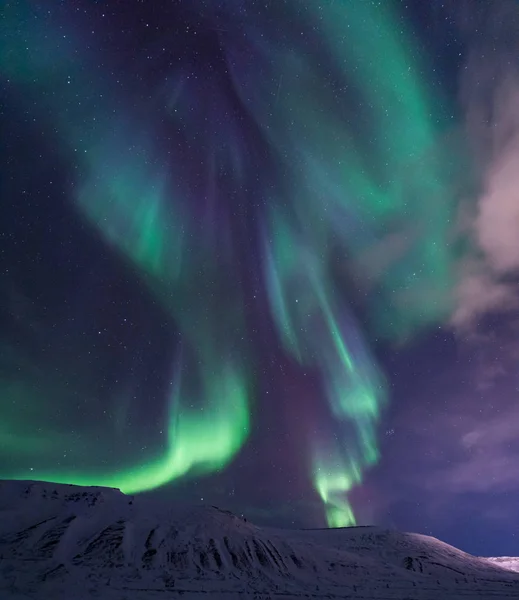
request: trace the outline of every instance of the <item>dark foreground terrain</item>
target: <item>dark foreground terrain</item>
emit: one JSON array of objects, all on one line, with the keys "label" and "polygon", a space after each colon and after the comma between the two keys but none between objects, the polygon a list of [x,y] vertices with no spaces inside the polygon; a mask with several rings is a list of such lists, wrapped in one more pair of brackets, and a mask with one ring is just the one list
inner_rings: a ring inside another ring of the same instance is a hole
[{"label": "dark foreground terrain", "polygon": [[0,481],[0,599],[5,600],[37,599],[78,600],[94,598],[110,600],[147,600],[172,598],[226,600],[238,599],[353,598],[357,599],[448,600],[519,598],[519,574],[510,570],[514,559],[507,560],[476,558],[430,537],[394,532],[375,527],[359,527],[331,530],[304,530],[294,531],[260,528],[232,514],[213,507],[194,507],[189,509],[153,508],[114,489],[72,486],[35,482]]}]

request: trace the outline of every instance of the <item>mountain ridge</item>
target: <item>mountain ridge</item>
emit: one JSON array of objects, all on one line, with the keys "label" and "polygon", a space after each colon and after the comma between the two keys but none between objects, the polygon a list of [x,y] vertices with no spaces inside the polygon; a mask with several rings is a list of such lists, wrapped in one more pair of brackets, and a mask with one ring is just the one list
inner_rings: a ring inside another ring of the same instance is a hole
[{"label": "mountain ridge", "polygon": [[166,592],[172,597],[201,598],[210,594],[212,598],[299,598],[307,596],[318,598],[399,598],[415,599],[442,598],[519,598],[519,575],[500,563],[500,557],[488,559],[474,557],[431,537],[370,526],[330,530],[314,529],[286,530],[256,526],[244,518],[218,507],[202,505],[172,508],[140,502],[139,497],[127,496],[115,488],[87,487],[31,481],[0,481],[0,587],[2,599],[35,598],[69,598],[73,588],[76,599],[97,598],[136,600],[160,597]]}]

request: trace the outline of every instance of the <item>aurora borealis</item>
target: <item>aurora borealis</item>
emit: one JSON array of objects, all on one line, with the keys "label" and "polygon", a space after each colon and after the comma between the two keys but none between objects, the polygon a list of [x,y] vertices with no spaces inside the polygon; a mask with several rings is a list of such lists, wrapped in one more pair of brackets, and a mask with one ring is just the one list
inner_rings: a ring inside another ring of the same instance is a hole
[{"label": "aurora borealis", "polygon": [[[337,527],[374,521],[440,535],[439,504],[456,505],[448,483],[484,478],[485,460],[501,447],[499,422],[518,422],[513,370],[517,256],[514,158],[519,158],[514,98],[519,98],[514,2],[475,3],[468,12],[455,3],[339,0],[112,2],[9,1],[1,10],[0,61],[3,94],[0,238],[0,477],[120,487],[126,493],[156,493],[168,501],[209,501],[272,523]],[[483,513],[491,500],[468,483],[459,496],[464,513]],[[509,484],[489,490],[502,513],[519,487]],[[502,44],[494,43],[505,5],[508,12]],[[487,470],[508,469],[509,454],[497,457]],[[494,79],[482,76],[497,65],[505,65]]]}]

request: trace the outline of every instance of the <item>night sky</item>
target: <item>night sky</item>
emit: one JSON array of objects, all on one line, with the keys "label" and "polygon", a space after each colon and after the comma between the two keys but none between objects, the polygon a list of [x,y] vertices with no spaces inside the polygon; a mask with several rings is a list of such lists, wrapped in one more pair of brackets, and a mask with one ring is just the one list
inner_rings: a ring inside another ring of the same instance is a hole
[{"label": "night sky", "polygon": [[519,6],[516,1],[222,0],[9,0],[0,8],[0,133],[0,477],[111,486],[172,502],[210,503],[240,513],[259,524],[312,527],[376,524],[434,535],[477,555],[519,555],[519,291]]}]

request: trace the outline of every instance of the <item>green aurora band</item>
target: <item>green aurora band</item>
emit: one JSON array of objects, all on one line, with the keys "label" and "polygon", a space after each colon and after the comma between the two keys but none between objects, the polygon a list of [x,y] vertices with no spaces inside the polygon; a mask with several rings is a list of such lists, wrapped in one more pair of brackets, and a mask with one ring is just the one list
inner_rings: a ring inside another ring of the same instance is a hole
[{"label": "green aurora band", "polygon": [[[448,242],[454,206],[450,181],[451,156],[439,150],[442,132],[448,124],[419,75],[424,68],[412,36],[390,2],[292,0],[270,6],[268,13],[237,11],[238,3],[227,1],[228,19],[240,27],[244,35],[223,37],[234,86],[265,140],[283,175],[274,192],[264,184],[269,208],[262,218],[263,271],[273,320],[284,348],[296,363],[318,371],[338,435],[316,434],[308,442],[308,468],[315,489],[322,501],[330,528],[356,523],[347,495],[378,459],[377,427],[386,398],[383,381],[344,295],[344,282],[337,281],[337,263],[351,261],[358,286],[373,284],[376,292],[368,295],[373,331],[389,340],[404,340],[443,316],[448,307],[441,301],[452,287],[454,252]],[[183,335],[183,348],[175,359],[173,387],[167,398],[166,439],[153,451],[121,468],[108,466],[79,473],[65,468],[48,469],[65,443],[57,430],[52,441],[37,409],[30,419],[6,408],[0,427],[0,442],[7,452],[26,457],[24,464],[42,464],[29,473],[28,468],[1,473],[5,477],[46,479],[58,482],[115,486],[127,492],[147,491],[192,473],[209,473],[225,468],[245,443],[251,426],[251,349],[247,348],[242,289],[233,276],[233,249],[227,235],[203,236],[189,208],[190,189],[183,184],[181,168],[157,161],[154,142],[137,115],[119,113],[117,93],[105,84],[93,89],[81,57],[81,41],[66,40],[50,19],[44,31],[28,19],[29,2],[5,9],[0,49],[1,73],[29,96],[37,97],[48,112],[64,152],[75,156],[79,173],[72,198],[81,217],[134,268]],[[236,143],[223,159],[213,139],[208,162],[214,172],[224,159],[237,183],[254,167]],[[1,396],[16,398],[20,405],[31,406],[35,387],[29,379],[3,382]],[[273,20],[311,30],[316,50],[312,54],[296,32],[288,44],[271,25]],[[184,84],[180,76],[168,99],[169,117],[173,122]],[[379,270],[372,264],[373,248],[383,254],[396,238],[398,249]],[[335,82],[332,87],[320,63],[322,55],[332,62]],[[343,91],[354,83],[361,100],[352,108]],[[20,358],[35,383],[45,369]],[[223,296],[229,300],[215,315],[206,298]],[[95,425],[91,438],[111,439],[108,425]],[[50,379],[47,393],[66,399],[67,391]],[[132,391],[116,390],[113,403],[124,407]],[[42,52],[26,51],[24,39],[32,39]],[[226,136],[236,135],[237,123],[230,123]],[[85,61],[93,73],[95,56]],[[76,443],[78,453],[88,449]]]},{"label": "green aurora band", "polygon": [[301,365],[317,369],[321,376],[333,417],[340,425],[342,435],[333,452],[324,453],[319,449],[320,439],[314,439],[310,446],[314,454],[311,458],[315,487],[325,505],[328,524],[333,527],[355,524],[352,508],[345,496],[355,484],[360,483],[363,470],[377,461],[376,426],[384,396],[382,381],[366,348],[362,335],[344,303],[340,301],[319,251],[321,247],[311,248],[305,236],[293,231],[287,220],[274,213],[269,231],[275,232],[269,244],[265,239],[266,265],[266,276],[272,308],[272,313],[286,349]]},{"label": "green aurora band", "polygon": [[[331,451],[322,452],[320,439],[310,440],[312,475],[315,487],[325,506],[329,526],[343,526],[356,522],[345,495],[363,479],[363,472],[377,461],[376,427],[385,396],[381,379],[358,330],[351,322],[341,328],[340,317],[349,312],[334,288],[332,264],[344,255],[356,262],[358,282],[366,278],[377,281],[378,293],[373,294],[371,316],[378,335],[402,340],[446,314],[445,300],[453,283],[453,252],[449,238],[454,206],[451,179],[452,159],[444,147],[439,154],[442,117],[418,75],[424,67],[418,60],[413,39],[389,2],[378,4],[345,0],[331,3],[305,2],[302,11],[319,32],[314,41],[326,49],[310,54],[305,46],[287,46],[283,39],[265,38],[250,25],[251,36],[232,53],[237,85],[253,71],[252,62],[244,62],[247,47],[254,47],[254,69],[263,72],[262,82],[279,82],[275,95],[267,83],[263,88],[250,81],[243,85],[244,94],[276,153],[288,181],[284,185],[294,200],[289,220],[274,214],[264,232],[268,284],[273,315],[281,339],[297,361],[318,367],[335,419],[352,424],[354,433]],[[353,80],[364,99],[352,115],[336,89],[346,89]],[[335,59],[334,88],[324,78],[318,59],[326,52]],[[369,272],[369,256],[379,245],[381,254],[389,250],[390,258],[379,271]],[[376,130],[375,143],[368,148],[355,138],[358,128]],[[391,259],[391,244],[398,241],[398,254]]]},{"label": "green aurora band", "polygon": [[[79,485],[98,485],[117,488],[129,494],[151,490],[191,473],[205,474],[221,470],[239,450],[246,439],[249,429],[249,419],[246,386],[231,366],[221,373],[207,378],[205,385],[207,391],[203,398],[205,410],[194,409],[189,394],[183,392],[180,383],[181,377],[176,377],[176,384],[170,399],[170,412],[167,426],[165,447],[155,456],[148,456],[123,469],[112,472],[100,473],[97,464],[92,470],[78,473],[76,469],[67,469],[62,452],[64,447],[72,448],[69,459],[79,459],[84,451],[92,447],[91,440],[85,445],[81,441],[59,431],[44,430],[36,424],[32,427],[13,419],[5,419],[0,430],[0,442],[4,451],[23,457],[25,453],[31,464],[42,465],[20,473],[18,469],[11,472],[7,471],[3,477],[15,479],[37,479],[61,483],[73,483]],[[22,401],[30,398],[31,389],[26,389],[18,382],[18,389],[13,389],[13,384],[3,386],[5,397],[16,398],[17,393]],[[113,432],[103,430],[102,435],[106,447]],[[64,466],[49,471],[47,466],[51,461]],[[32,436],[20,436],[19,432],[27,429],[34,431]],[[102,432],[91,427],[90,436],[94,439]],[[115,445],[119,441],[116,436],[113,441]]]},{"label": "green aurora band", "polygon": [[[226,277],[220,274],[228,265],[217,264],[214,249],[199,241],[189,249],[189,260],[182,264],[185,235],[196,239],[197,234],[181,211],[180,201],[172,201],[167,185],[172,176],[168,165],[158,169],[145,127],[136,128],[137,119],[116,114],[117,98],[109,89],[92,90],[87,77],[76,58],[81,52],[81,39],[74,41],[58,32],[50,15],[46,31],[32,24],[23,4],[6,8],[2,34],[2,73],[27,93],[41,98],[41,109],[50,111],[64,149],[76,158],[80,178],[76,186],[75,202],[80,213],[139,273],[173,321],[179,326],[190,360],[176,370],[174,391],[167,400],[169,406],[165,439],[154,453],[147,452],[125,467],[93,466],[91,472],[67,469],[62,448],[69,448],[68,458],[91,455],[89,448],[57,430],[45,429],[45,398],[35,406],[34,395],[38,378],[43,378],[43,369],[31,365],[21,356],[19,360],[34,376],[34,384],[26,374],[24,381],[5,382],[1,395],[12,400],[3,410],[0,439],[7,455],[26,455],[25,464],[43,466],[8,469],[2,476],[17,479],[36,478],[55,482],[116,487],[129,494],[157,488],[186,475],[210,473],[223,469],[235,456],[247,439],[250,428],[250,386],[245,365],[247,350],[240,341],[244,336],[240,290],[230,274]],[[224,292],[229,298],[225,310],[216,315],[206,299]],[[46,385],[48,398],[66,398],[69,393],[55,379]],[[113,433],[93,423],[87,435],[94,440],[102,437],[107,447]],[[9,406],[32,406],[33,421],[25,415],[9,414]],[[24,39],[30,39],[46,51],[32,53],[25,45]],[[130,403],[119,393],[114,403],[121,405]],[[81,368],[66,359],[71,373]],[[187,385],[179,385],[188,371]],[[48,464],[61,465],[49,470]]]}]

